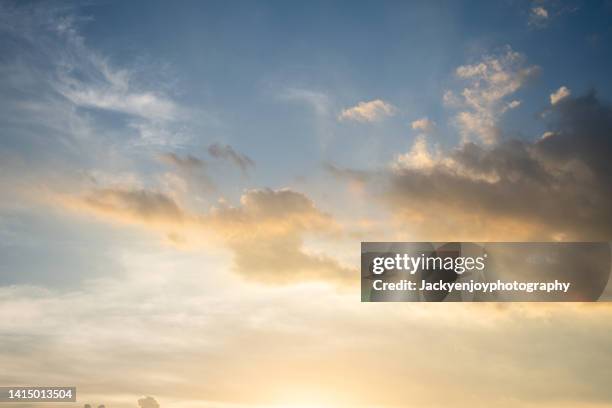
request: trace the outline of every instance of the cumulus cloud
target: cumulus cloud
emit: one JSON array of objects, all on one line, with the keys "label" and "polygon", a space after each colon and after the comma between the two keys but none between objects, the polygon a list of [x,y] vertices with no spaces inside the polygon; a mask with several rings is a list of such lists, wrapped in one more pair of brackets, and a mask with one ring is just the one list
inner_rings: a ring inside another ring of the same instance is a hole
[{"label": "cumulus cloud", "polygon": [[554,105],[552,131],[534,142],[509,140],[492,147],[484,147],[469,142],[442,156],[432,156],[421,140],[417,140],[408,158],[403,159],[404,166],[396,166],[394,173],[390,175],[391,186],[388,199],[398,214],[403,214],[406,220],[424,220],[422,225],[412,224],[423,234],[445,240],[463,235],[463,239],[568,239],[609,240],[612,235],[612,195],[608,187],[612,182],[612,167],[609,158],[612,153],[612,109],[600,102],[593,93],[579,98],[567,99],[565,104]]},{"label": "cumulus cloud", "polygon": [[238,152],[234,150],[231,146],[227,145],[222,145],[218,143],[214,143],[208,147],[208,153],[214,158],[226,160],[231,163],[239,167],[243,174],[247,173],[249,169],[255,167],[255,162],[251,158],[244,154]]},{"label": "cumulus cloud", "polygon": [[418,135],[410,150],[404,154],[398,155],[395,160],[394,167],[399,169],[404,168],[410,168],[423,170],[432,168],[439,160],[440,153],[437,149],[432,151],[427,141],[426,137],[423,135]]},{"label": "cumulus cloud", "polygon": [[576,240],[609,241],[612,236],[612,194],[609,188],[612,182],[612,108],[600,101],[593,92],[577,98],[568,96],[562,104],[553,105],[546,116],[550,130],[533,141],[508,139],[494,145],[480,145],[468,141],[451,150],[442,152],[437,146],[431,146],[423,135],[418,136],[408,153],[397,156],[388,171],[370,172],[367,178],[361,175],[359,179],[370,184],[372,191],[380,191],[380,186],[385,186],[386,192],[379,195],[389,205],[404,231],[408,231],[411,239],[439,241],[459,240],[474,241],[502,240]]},{"label": "cumulus cloud", "polygon": [[245,278],[267,283],[286,283],[308,280],[320,280],[342,283],[350,282],[355,275],[353,270],[343,266],[331,257],[304,249],[304,237],[308,235],[333,234],[337,227],[332,217],[320,211],[309,198],[302,194],[288,189],[275,190],[267,189],[248,190],[242,196],[238,207],[221,202],[207,213],[195,213],[182,208],[172,197],[159,192],[144,190],[130,190],[98,189],[77,197],[62,197],[60,202],[67,208],[95,215],[104,219],[147,226],[166,234],[174,240],[183,235],[202,241],[214,240],[230,249],[233,253],[235,270]]},{"label": "cumulus cloud", "polygon": [[436,127],[436,123],[426,117],[420,119],[416,120],[411,123],[411,126],[413,130],[417,130],[426,133],[430,133],[434,131]]},{"label": "cumulus cloud", "polygon": [[565,86],[561,86],[558,90],[550,94],[550,101],[551,105],[554,105],[558,103],[567,97],[571,95],[571,91],[566,87]]},{"label": "cumulus cloud", "polygon": [[461,80],[467,81],[468,85],[458,94],[450,90],[445,92],[443,99],[446,105],[460,110],[455,117],[455,121],[464,142],[471,141],[474,136],[480,141],[489,145],[497,142],[500,137],[500,131],[497,125],[500,118],[503,113],[520,105],[518,100],[507,101],[508,97],[517,91],[532,77],[540,70],[537,66],[527,66],[523,55],[507,47],[503,54],[486,56],[480,61],[474,64],[459,66],[454,73]]},{"label": "cumulus cloud", "polygon": [[348,120],[352,120],[360,122],[372,122],[379,121],[386,117],[392,116],[397,113],[397,108],[391,104],[379,99],[369,101],[367,102],[360,102],[355,106],[342,110],[337,119],[341,121]]}]

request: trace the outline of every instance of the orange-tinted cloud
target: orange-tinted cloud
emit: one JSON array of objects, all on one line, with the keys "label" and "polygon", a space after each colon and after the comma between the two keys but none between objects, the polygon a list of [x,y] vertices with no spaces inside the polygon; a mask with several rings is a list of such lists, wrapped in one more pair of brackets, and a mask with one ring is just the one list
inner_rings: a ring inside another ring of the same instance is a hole
[{"label": "orange-tinted cloud", "polygon": [[95,215],[104,219],[142,225],[164,233],[173,241],[180,242],[184,236],[205,235],[206,239],[215,241],[229,248],[233,252],[235,270],[245,278],[272,283],[283,283],[307,280],[322,280],[338,282],[357,281],[355,271],[342,265],[331,257],[307,252],[302,245],[306,234],[332,234],[337,227],[331,216],[320,211],[309,198],[300,193],[286,189],[277,190],[265,189],[247,190],[241,198],[240,205],[236,207],[223,203],[202,214],[191,212],[183,208],[171,197],[160,192],[144,190],[109,189],[97,189],[76,197],[63,197],[61,202],[68,208]]}]

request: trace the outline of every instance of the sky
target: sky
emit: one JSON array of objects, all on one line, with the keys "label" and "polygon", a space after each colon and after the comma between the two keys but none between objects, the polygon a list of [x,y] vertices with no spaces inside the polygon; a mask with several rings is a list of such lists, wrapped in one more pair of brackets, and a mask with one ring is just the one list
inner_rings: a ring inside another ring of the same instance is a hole
[{"label": "sky", "polygon": [[610,407],[612,309],[605,304],[361,304],[358,290],[360,241],[612,241],[612,82],[612,3],[603,1],[320,2],[244,1],[119,2],[106,0],[79,2],[0,1],[0,385],[77,385],[79,403],[110,408],[204,408],[479,407]]}]

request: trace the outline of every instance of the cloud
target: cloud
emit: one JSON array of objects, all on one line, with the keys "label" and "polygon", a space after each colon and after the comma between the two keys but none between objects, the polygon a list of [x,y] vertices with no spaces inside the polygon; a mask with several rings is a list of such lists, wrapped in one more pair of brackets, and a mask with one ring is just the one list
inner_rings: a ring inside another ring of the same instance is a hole
[{"label": "cloud", "polygon": [[289,190],[256,189],[247,191],[241,198],[239,207],[224,205],[214,208],[207,221],[226,238],[226,243],[233,251],[236,271],[246,278],[258,281],[273,283],[287,283],[308,280],[320,280],[346,284],[354,278],[354,270],[342,266],[329,256],[307,252],[303,246],[303,239],[306,234],[332,234],[336,228],[334,220],[328,215],[320,211],[311,200],[302,194]]},{"label": "cloud", "polygon": [[207,163],[203,160],[191,155],[187,155],[183,157],[171,152],[163,153],[156,155],[159,161],[171,167],[175,171],[166,173],[161,176],[161,180],[165,186],[165,190],[172,192],[175,196],[179,193],[186,194],[190,192],[191,194],[198,193],[206,196],[213,192],[218,191],[215,184],[207,172]]},{"label": "cloud", "polygon": [[[53,132],[54,137],[73,133],[70,148],[88,138],[89,146],[106,138],[106,147],[110,136],[121,135],[121,143],[111,143],[115,151],[117,146],[152,145],[177,145],[183,143],[188,137],[186,130],[191,119],[187,110],[172,98],[173,90],[167,85],[169,81],[162,69],[151,69],[140,64],[127,66],[121,66],[111,63],[110,58],[90,48],[81,34],[81,26],[87,23],[87,18],[79,17],[75,6],[66,4],[43,7],[39,4],[20,4],[7,2],[0,6],[0,29],[3,33],[5,53],[11,57],[2,63],[2,70],[12,74],[2,79],[16,93],[6,97],[4,103],[21,114],[15,118],[8,118],[14,122],[25,116],[28,121],[39,126],[54,127],[43,132],[37,129],[32,133],[44,133]],[[123,114],[125,121],[99,120],[100,115]],[[138,138],[132,137],[136,130]],[[21,127],[22,132],[30,127]]]},{"label": "cloud", "polygon": [[58,51],[57,61],[55,89],[62,95],[78,107],[92,108],[117,112],[152,120],[162,121],[178,119],[179,109],[174,102],[159,91],[155,91],[143,89],[135,84],[133,72],[126,69],[118,69],[112,66],[107,59],[85,46],[84,42],[72,20],[64,18],[53,30],[59,41],[63,42],[67,50]]},{"label": "cloud", "polygon": [[361,122],[372,122],[379,121],[386,117],[392,116],[396,114],[397,110],[398,109],[389,103],[379,99],[366,102],[360,102],[355,106],[342,110],[337,119],[341,121],[348,120],[353,120]]},{"label": "cloud", "polygon": [[532,14],[539,17],[544,19],[548,18],[548,14],[547,10],[543,7],[539,6],[540,7],[535,7],[531,9]]},{"label": "cloud", "polygon": [[547,138],[552,137],[556,134],[555,133],[550,131],[547,131],[543,133],[540,139],[542,140]]},{"label": "cloud", "polygon": [[250,168],[255,168],[255,162],[251,158],[244,154],[235,151],[231,146],[214,143],[208,147],[208,153],[214,158],[226,160],[233,164],[237,165],[244,174],[246,174]]},{"label": "cloud", "polygon": [[422,225],[412,224],[427,237],[433,235],[443,240],[461,237],[465,239],[545,239],[609,240],[612,236],[612,194],[607,187],[612,183],[612,167],[609,158],[612,153],[612,110],[598,100],[593,93],[579,98],[567,99],[565,103],[553,106],[554,120],[551,133],[535,142],[509,140],[492,147],[483,147],[468,142],[446,155],[431,155],[422,140],[417,140],[408,158],[404,158],[391,176],[390,202],[397,213],[416,220],[424,220]]},{"label": "cloud", "polygon": [[173,102],[151,92],[137,93],[131,93],[126,89],[117,88],[111,83],[105,85],[94,87],[80,83],[69,78],[63,78],[63,82],[62,86],[58,87],[58,91],[76,105],[80,107],[87,107],[113,111],[142,117],[157,120],[161,119],[166,120],[174,119],[177,113],[177,109]]},{"label": "cloud", "polygon": [[136,222],[146,224],[174,225],[180,224],[189,218],[173,199],[163,193],[141,189],[136,190],[130,189],[119,189],[108,188],[91,191],[79,197],[64,197],[62,201],[70,208],[87,211],[103,218],[108,218],[125,222]]},{"label": "cloud", "polygon": [[507,46],[505,52],[499,55],[485,56],[481,61],[474,64],[459,66],[455,72],[458,78],[469,83],[458,95],[454,92],[449,90],[445,92],[443,99],[446,105],[460,110],[456,115],[454,120],[464,142],[471,141],[474,136],[480,141],[490,145],[496,143],[500,137],[500,130],[497,125],[501,115],[508,110],[519,106],[520,101],[514,100],[507,102],[507,98],[518,90],[531,78],[539,72],[539,68],[535,66],[526,66],[524,56]]},{"label": "cloud", "polygon": [[240,206],[234,207],[222,201],[207,213],[194,213],[183,208],[171,197],[163,193],[145,190],[99,189],[80,196],[60,197],[57,201],[66,208],[95,215],[102,219],[145,226],[165,234],[173,241],[179,242],[183,236],[205,243],[212,240],[230,249],[233,254],[235,270],[245,278],[261,282],[280,284],[302,281],[315,280],[346,284],[357,277],[354,270],[343,266],[331,257],[306,250],[304,246],[304,237],[308,234],[318,235],[334,234],[337,227],[332,217],[322,212],[305,195],[289,190],[254,189],[246,191],[240,198]]},{"label": "cloud", "polygon": [[521,102],[517,100],[514,100],[510,102],[506,105],[507,107],[507,109],[514,109],[520,106],[521,104]]},{"label": "cloud", "polygon": [[[62,380],[90,384],[80,390],[80,401],[105,401],[108,407],[127,408],[139,407],[134,400],[145,389],[158,388],[157,398],[172,402],[172,408],[219,407],[254,408],[298,401],[329,403],[334,406],[379,407],[383,406],[474,407],[481,401],[500,408],[603,407],[612,397],[609,388],[611,309],[604,304],[555,304],[455,305],[452,311],[434,304],[372,305],[364,308],[355,301],[356,293],[336,292],[317,285],[303,285],[276,290],[255,285],[214,285],[200,273],[214,273],[197,262],[195,275],[162,266],[154,253],[142,260],[140,279],[119,279],[107,285],[96,284],[67,296],[23,287],[0,287],[4,336],[0,355],[8,377],[16,383],[52,383]],[[456,396],[466,389],[476,390],[475,396],[457,402]],[[412,381],[404,383],[401,393],[392,378],[411,377]],[[363,376],[362,371],[384,370],[386,376]],[[67,319],[80,330],[66,332]],[[157,281],[153,276],[171,275],[172,279]],[[456,352],[458,338],[462,343],[462,353]],[[486,359],[486,364],[474,365],[476,359]],[[127,265],[132,274],[137,266]],[[429,373],[438,379],[433,384]],[[537,381],[544,376],[551,381]]]},{"label": "cloud", "polygon": [[561,103],[552,105],[547,115],[549,131],[532,141],[507,139],[494,145],[480,145],[470,141],[444,153],[437,145],[431,146],[424,134],[418,136],[409,152],[397,156],[388,171],[369,171],[369,177],[360,177],[369,187],[371,192],[378,192],[382,185],[386,192],[377,194],[391,209],[401,228],[411,239],[432,241],[545,240],[572,240],[607,241],[612,238],[612,193],[609,188],[612,180],[612,108],[600,101],[593,92],[577,98],[569,96]]},{"label": "cloud", "polygon": [[532,28],[539,29],[545,28],[555,19],[563,15],[573,13],[580,9],[580,3],[572,1],[563,2],[540,0],[534,0],[528,14],[528,26]]},{"label": "cloud", "polygon": [[558,90],[551,94],[550,95],[550,101],[551,105],[554,105],[558,103],[567,97],[571,95],[571,91],[566,87],[565,86],[561,86]]},{"label": "cloud", "polygon": [[188,154],[184,159],[174,153],[163,153],[159,155],[159,159],[163,162],[167,164],[175,166],[182,169],[190,171],[196,169],[201,168],[205,166],[205,164],[202,160]]},{"label": "cloud", "polygon": [[411,125],[412,129],[421,131],[425,133],[430,133],[434,131],[436,127],[436,123],[432,121],[426,117],[419,119],[412,122]]},{"label": "cloud", "polygon": [[529,18],[529,25],[535,27],[540,28],[545,27],[549,19],[549,11],[542,6],[535,6],[530,9]]},{"label": "cloud", "polygon": [[371,179],[371,173],[367,171],[351,169],[341,168],[333,164],[325,162],[323,165],[324,170],[337,178],[341,180],[358,182],[360,183],[364,183]]},{"label": "cloud", "polygon": [[313,202],[302,194],[289,190],[250,190],[241,197],[239,208],[227,207],[216,208],[213,213],[214,222],[224,229],[230,229],[231,233],[227,242],[234,251],[237,271],[247,278],[274,283],[285,283],[304,280],[324,280],[334,282],[350,282],[354,276],[354,270],[342,266],[332,258],[324,255],[309,253],[303,249],[303,236],[307,233],[331,233],[335,228],[333,219],[316,208]]},{"label": "cloud", "polygon": [[138,400],[138,404],[140,408],[160,408],[160,406],[156,400],[152,397],[148,396],[145,397]]},{"label": "cloud", "polygon": [[420,169],[423,170],[431,168],[438,162],[440,154],[438,150],[433,151],[429,148],[426,137],[424,134],[418,135],[409,152],[397,156],[395,160],[394,167],[399,169],[406,168]]}]

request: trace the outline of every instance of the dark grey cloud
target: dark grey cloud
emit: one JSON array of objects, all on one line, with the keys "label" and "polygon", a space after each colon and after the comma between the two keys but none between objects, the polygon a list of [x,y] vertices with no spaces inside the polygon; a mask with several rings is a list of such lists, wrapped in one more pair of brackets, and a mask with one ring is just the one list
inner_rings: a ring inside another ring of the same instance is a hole
[{"label": "dark grey cloud", "polygon": [[507,139],[491,146],[466,142],[446,154],[417,151],[420,156],[405,165],[399,161],[392,169],[369,172],[326,166],[327,171],[341,180],[365,183],[373,195],[388,204],[407,231],[423,239],[504,240],[612,240],[612,114],[612,107],[600,100],[593,91],[582,96],[566,98],[547,109],[542,115],[549,129],[545,137],[529,140]]},{"label": "dark grey cloud", "polygon": [[255,167],[255,163],[251,158],[244,154],[238,152],[234,150],[231,146],[227,145],[222,145],[218,143],[214,143],[208,147],[208,153],[214,158],[226,160],[235,165],[239,167],[244,174],[246,174],[250,168]]},{"label": "dark grey cloud", "polygon": [[607,104],[601,102],[593,90],[586,95],[575,98],[565,98],[551,108],[551,116],[550,125],[554,135],[539,141],[536,145],[539,154],[549,159],[563,163],[579,160],[590,168],[594,176],[601,182],[610,182],[612,178],[612,108]]},{"label": "dark grey cloud", "polygon": [[464,144],[428,168],[402,168],[389,174],[388,200],[397,211],[428,213],[432,208],[437,215],[430,224],[442,224],[449,219],[456,219],[448,225],[458,226],[457,218],[465,217],[466,222],[478,221],[485,228],[495,228],[498,221],[513,222],[515,227],[532,230],[527,236],[539,239],[551,239],[608,240],[612,238],[612,160],[612,109],[592,92],[584,96],[566,99],[551,107],[545,116],[553,134],[537,141],[507,140],[493,147],[484,147],[471,143]]}]

